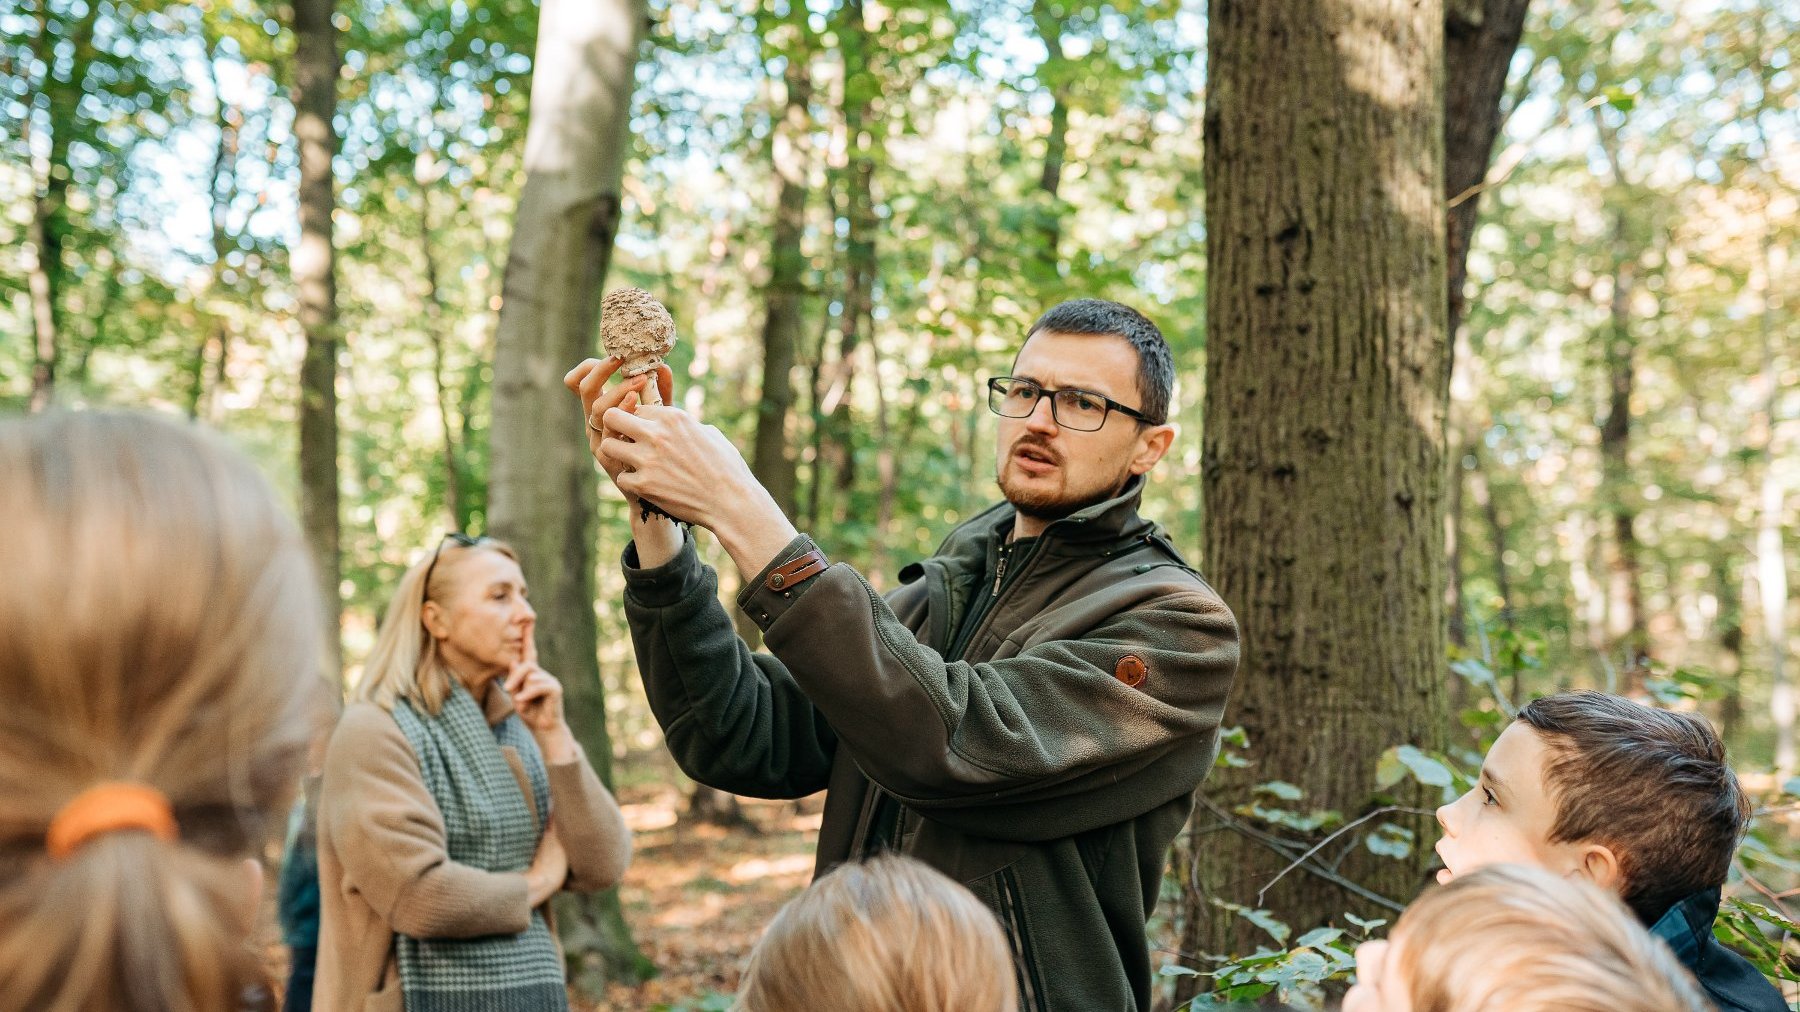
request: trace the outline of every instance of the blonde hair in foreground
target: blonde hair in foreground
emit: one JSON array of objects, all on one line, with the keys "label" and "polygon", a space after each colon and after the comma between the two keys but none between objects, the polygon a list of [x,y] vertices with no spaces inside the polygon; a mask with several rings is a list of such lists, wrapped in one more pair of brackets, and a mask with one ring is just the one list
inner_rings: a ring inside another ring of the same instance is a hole
[{"label": "blonde hair in foreground", "polygon": [[[454,677],[442,659],[436,641],[423,626],[423,607],[427,599],[444,606],[456,590],[458,569],[473,552],[495,551],[519,563],[517,552],[504,542],[485,537],[475,546],[459,545],[447,539],[412,565],[402,577],[384,615],[375,644],[353,691],[354,699],[391,711],[396,701],[403,698],[433,716],[439,713],[450,694]],[[429,570],[430,588],[422,586]]]},{"label": "blonde hair in foreground", "polygon": [[1406,980],[1414,1012],[1710,1012],[1697,987],[1664,944],[1651,937],[1617,898],[1582,880],[1561,878],[1541,869],[1517,865],[1497,865],[1477,870],[1425,894],[1404,912],[1392,933],[1401,979]]},{"label": "blonde hair in foreground", "polygon": [[841,1012],[1012,1012],[1016,1007],[1014,973],[1008,946],[997,919],[967,889],[915,859],[883,855],[864,863],[842,865],[813,883],[779,912],[753,951],[734,1007],[745,1012],[790,1012],[802,1009],[832,1009]]},{"label": "blonde hair in foreground", "polygon": [[[298,532],[252,464],[217,438],[184,424],[131,413],[53,414],[0,423],[0,665],[0,1010],[44,1012],[221,1012],[242,1007],[246,988],[263,980],[259,953],[253,949],[253,879],[245,863],[282,824],[308,747],[331,713],[320,664],[325,629],[312,568]],[[114,780],[146,784],[168,797],[180,832],[173,842],[132,830],[99,835],[60,861],[46,854],[45,830],[64,803],[97,783]]]}]

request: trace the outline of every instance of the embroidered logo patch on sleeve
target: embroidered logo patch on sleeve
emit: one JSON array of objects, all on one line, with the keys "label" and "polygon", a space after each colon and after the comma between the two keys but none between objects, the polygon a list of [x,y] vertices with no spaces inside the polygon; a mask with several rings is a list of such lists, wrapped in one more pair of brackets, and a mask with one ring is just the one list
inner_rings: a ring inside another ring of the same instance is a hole
[{"label": "embroidered logo patch on sleeve", "polygon": [[1127,654],[1119,660],[1115,668],[1115,678],[1128,686],[1135,688],[1140,687],[1147,678],[1149,671],[1148,666],[1144,660],[1134,654]]}]

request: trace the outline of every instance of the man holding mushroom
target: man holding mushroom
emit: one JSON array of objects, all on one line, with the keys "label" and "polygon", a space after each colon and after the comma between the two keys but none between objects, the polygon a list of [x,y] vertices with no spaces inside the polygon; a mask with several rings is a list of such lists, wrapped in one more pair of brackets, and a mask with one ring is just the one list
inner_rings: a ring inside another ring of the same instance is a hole
[{"label": "man holding mushroom", "polygon": [[626,609],[648,698],[677,762],[695,780],[734,794],[785,799],[828,790],[814,874],[886,849],[910,854],[963,882],[998,914],[1012,945],[1023,1008],[1063,1011],[1151,1007],[1151,964],[1143,927],[1157,899],[1166,855],[1216,754],[1219,722],[1239,657],[1235,619],[1213,590],[1184,561],[1162,529],[1137,513],[1145,476],[1171,446],[1172,356],[1158,329],[1140,314],[1120,304],[1085,298],[1055,306],[1031,327],[1008,375],[989,380],[989,405],[999,416],[996,479],[1005,500],[956,528],[932,557],[906,566],[886,599],[793,527],[724,435],[673,406],[640,404],[654,379],[668,401],[666,366],[604,389],[620,360],[584,361],[565,380],[583,401],[593,454],[625,495],[713,532],[744,578],[738,604],[763,631],[766,653],[750,650],[717,600],[716,574],[697,560],[692,535],[658,512],[632,509],[633,543],[625,548]]}]

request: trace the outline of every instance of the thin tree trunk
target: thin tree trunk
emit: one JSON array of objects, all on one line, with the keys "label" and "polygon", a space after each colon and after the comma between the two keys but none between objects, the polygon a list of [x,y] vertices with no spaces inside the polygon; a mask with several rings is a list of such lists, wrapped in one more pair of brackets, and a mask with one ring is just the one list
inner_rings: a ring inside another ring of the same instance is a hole
[{"label": "thin tree trunk", "polygon": [[336,0],[295,0],[293,5],[296,46],[294,61],[294,133],[299,145],[299,184],[300,238],[290,257],[305,345],[300,382],[299,445],[302,525],[317,566],[325,604],[330,663],[334,673],[341,669],[340,541],[337,394],[339,340],[335,301],[336,287],[332,224],[335,195],[331,166],[338,143],[333,123],[339,65],[336,30],[332,22]]},{"label": "thin tree trunk", "polygon": [[1723,740],[1735,742],[1742,727],[1744,710],[1743,677],[1745,653],[1745,633],[1743,621],[1743,582],[1738,579],[1729,541],[1721,540],[1715,543],[1716,553],[1710,566],[1717,611],[1713,626],[1722,656],[1720,668],[1725,674],[1724,695],[1720,702],[1720,733]]},{"label": "thin tree trunk", "polygon": [[839,338],[833,365],[826,373],[821,409],[827,417],[824,447],[836,490],[834,519],[848,520],[850,493],[857,479],[851,402],[859,358],[858,347],[866,338],[871,322],[876,265],[872,190],[875,140],[867,122],[875,91],[869,64],[870,41],[862,0],[846,0],[840,9],[839,32],[844,78],[841,105],[844,129],[846,160],[842,174],[847,231],[844,258],[842,312],[839,318]]},{"label": "thin tree trunk", "polygon": [[808,195],[809,157],[806,141],[812,127],[809,34],[801,18],[796,18],[784,75],[785,106],[772,138],[774,168],[779,181],[771,246],[771,272],[765,297],[762,378],[752,465],[754,474],[788,516],[794,516],[797,481],[796,464],[786,451],[788,422],[795,398],[792,374],[801,338],[806,259],[802,248]]},{"label": "thin tree trunk", "polygon": [[1614,226],[1615,265],[1609,315],[1610,324],[1603,336],[1608,377],[1608,410],[1599,430],[1607,506],[1611,519],[1612,551],[1608,559],[1609,655],[1620,660],[1622,675],[1621,692],[1642,692],[1649,657],[1635,521],[1636,514],[1631,473],[1631,400],[1635,382],[1635,340],[1631,330],[1631,302],[1635,287],[1637,261],[1629,247],[1624,209],[1617,210]]},{"label": "thin tree trunk", "polygon": [[[55,72],[60,61],[51,35],[48,3],[37,5],[36,33],[33,39],[34,61],[45,69],[40,83],[48,102],[47,151],[42,182],[36,187],[27,235],[34,251],[27,280],[33,327],[33,380],[29,408],[33,413],[47,409],[54,400],[61,335],[61,300],[65,287],[64,244],[69,231],[68,208],[70,129],[77,115],[94,49],[94,38],[100,5],[92,2],[69,32],[69,73],[63,78]],[[32,126],[30,111],[22,120],[26,131]]]},{"label": "thin tree trunk", "polygon": [[212,328],[202,328],[197,338],[189,369],[188,416],[199,420],[208,386],[208,359],[218,363],[212,371],[213,387],[224,376],[223,364],[229,348],[229,325],[218,305],[225,297],[223,275],[233,238],[229,228],[229,211],[236,189],[236,161],[238,157],[241,115],[226,102],[220,87],[216,70],[221,38],[208,22],[203,21],[203,30],[207,36],[207,73],[210,90],[216,106],[214,122],[217,138],[209,179],[212,262],[208,280],[211,305]]},{"label": "thin tree trunk", "polygon": [[[1300,931],[1353,911],[1391,916],[1391,907],[1373,903],[1306,865],[1258,896],[1293,856],[1259,840],[1232,810],[1256,781],[1284,780],[1304,790],[1304,807],[1337,810],[1350,820],[1371,808],[1377,757],[1396,744],[1439,749],[1445,737],[1443,552],[1445,373],[1443,10],[1439,0],[1313,0],[1302,5],[1213,0],[1209,9],[1205,139],[1208,345],[1203,446],[1207,575],[1238,615],[1245,652],[1228,711],[1249,735],[1249,769],[1219,771],[1207,793],[1229,801],[1197,810],[1195,830],[1209,835],[1183,906],[1185,951],[1249,953],[1267,937],[1208,899],[1259,905]],[[1416,894],[1430,851],[1421,846],[1399,861],[1352,848],[1335,873],[1397,903]],[[1423,789],[1403,784],[1398,790],[1410,804],[1429,800]],[[1429,819],[1412,819],[1419,840],[1430,839]]]},{"label": "thin tree trunk", "polygon": [[436,264],[429,187],[422,183],[420,187],[421,203],[419,221],[423,278],[425,285],[425,328],[433,351],[433,380],[441,433],[447,510],[452,529],[465,531],[470,520],[462,492],[460,456],[455,436],[456,428],[452,421],[453,409],[445,378],[446,356],[445,317]]},{"label": "thin tree trunk", "polygon": [[[538,645],[543,664],[563,681],[568,722],[604,781],[611,783],[612,757],[596,651],[594,520],[598,505],[597,482],[578,414],[559,380],[566,369],[596,352],[599,303],[619,223],[634,67],[648,15],[644,0],[546,0],[540,10],[525,159],[526,174],[505,269],[495,347],[489,514],[492,531],[518,548],[525,572],[538,592]],[[614,890],[593,898],[565,894],[558,899],[559,925],[575,988],[595,996],[609,980],[638,980],[653,969],[633,944]]]},{"label": "thin tree trunk", "polygon": [[1511,632],[1516,631],[1508,567],[1505,558],[1509,550],[1508,529],[1500,514],[1497,501],[1489,481],[1487,456],[1477,445],[1473,451],[1475,466],[1469,473],[1470,494],[1481,512],[1488,535],[1493,564],[1493,578],[1499,605],[1497,616],[1504,628]]},{"label": "thin tree trunk", "polygon": [[1464,315],[1467,253],[1478,217],[1479,187],[1487,172],[1504,119],[1502,105],[1509,67],[1521,37],[1529,0],[1446,0],[1444,65],[1445,147],[1444,153],[1445,193],[1454,202],[1448,211],[1446,235],[1447,295],[1447,331],[1454,339]]},{"label": "thin tree trunk", "polygon": [[1756,568],[1765,641],[1768,645],[1771,682],[1771,716],[1776,735],[1774,762],[1778,784],[1796,772],[1796,698],[1786,662],[1786,614],[1789,590],[1786,566],[1783,519],[1784,492],[1776,465],[1777,408],[1781,389],[1770,329],[1769,291],[1764,290],[1762,383],[1766,399],[1762,409],[1762,473],[1760,485]]},{"label": "thin tree trunk", "polygon": [[897,499],[897,463],[891,428],[891,410],[880,372],[880,347],[872,331],[867,348],[870,358],[870,374],[876,397],[877,472],[879,484],[870,576],[871,582],[877,591],[886,591],[891,567],[891,530]]},{"label": "thin tree trunk", "polygon": [[1044,158],[1038,188],[1047,198],[1038,220],[1036,259],[1046,270],[1043,282],[1052,282],[1060,276],[1060,255],[1061,221],[1059,192],[1067,154],[1067,136],[1070,114],[1067,80],[1070,62],[1063,56],[1062,37],[1062,21],[1064,12],[1049,0],[1035,0],[1032,9],[1033,20],[1048,56],[1037,74],[1047,85],[1052,101]]},{"label": "thin tree trunk", "polygon": [[[1447,633],[1449,645],[1459,649],[1467,646],[1467,624],[1463,554],[1463,519],[1466,486],[1469,480],[1465,463],[1469,455],[1476,452],[1477,438],[1464,439],[1458,432],[1447,435],[1446,445],[1460,448],[1454,451],[1448,464],[1448,473],[1445,533],[1447,581],[1446,593]],[[1460,678],[1452,677],[1450,684],[1456,708],[1461,707]]]}]

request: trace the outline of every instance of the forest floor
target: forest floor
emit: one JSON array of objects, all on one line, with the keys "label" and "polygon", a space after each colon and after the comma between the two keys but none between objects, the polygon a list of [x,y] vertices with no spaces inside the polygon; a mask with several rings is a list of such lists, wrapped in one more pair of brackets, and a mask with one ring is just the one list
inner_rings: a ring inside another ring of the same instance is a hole
[{"label": "forest floor", "polygon": [[727,1009],[750,949],[781,906],[810,881],[824,795],[794,801],[739,800],[750,827],[728,829],[679,821],[690,785],[677,774],[668,753],[658,750],[621,764],[620,800],[633,834],[635,854],[621,891],[626,916],[640,949],[659,969],[658,977],[638,986],[612,985],[603,1002],[590,1008],[619,1012],[697,1012]]}]

